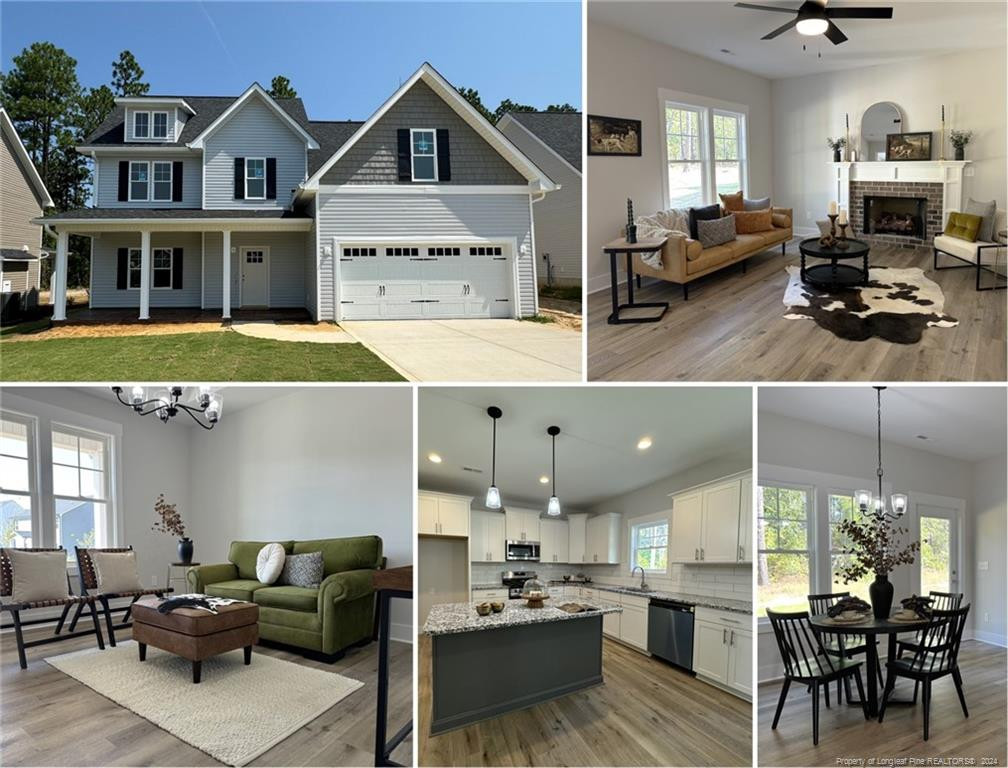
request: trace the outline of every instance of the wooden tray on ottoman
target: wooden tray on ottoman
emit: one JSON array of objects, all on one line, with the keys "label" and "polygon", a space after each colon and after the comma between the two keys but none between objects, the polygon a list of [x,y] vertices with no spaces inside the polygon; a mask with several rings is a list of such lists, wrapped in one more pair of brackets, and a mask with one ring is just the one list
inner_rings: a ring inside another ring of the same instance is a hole
[{"label": "wooden tray on ottoman", "polygon": [[151,596],[142,598],[133,604],[133,638],[138,644],[140,661],[145,661],[147,644],[192,661],[193,683],[199,683],[201,678],[201,661],[216,655],[240,648],[244,649],[246,665],[250,664],[252,647],[258,640],[259,605],[246,602],[220,606],[217,614],[194,608],[180,608],[164,615],[156,611],[161,599]]}]

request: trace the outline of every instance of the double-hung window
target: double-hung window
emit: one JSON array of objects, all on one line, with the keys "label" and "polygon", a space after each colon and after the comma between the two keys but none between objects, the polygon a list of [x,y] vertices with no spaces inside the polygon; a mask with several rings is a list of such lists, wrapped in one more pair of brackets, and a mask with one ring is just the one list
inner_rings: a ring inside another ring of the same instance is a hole
[{"label": "double-hung window", "polygon": [[152,112],[152,119],[153,130],[152,134],[153,138],[160,139],[166,139],[168,135],[168,112]]},{"label": "double-hung window", "polygon": [[129,167],[130,171],[129,184],[129,201],[147,201],[150,199],[149,192],[150,181],[149,176],[150,166],[147,161],[131,161]]},{"label": "double-hung window", "polygon": [[437,181],[436,146],[436,134],[434,130],[420,129],[411,129],[412,167],[412,181]]},{"label": "double-hung window", "polygon": [[35,421],[19,414],[4,412],[0,418],[0,546],[21,548],[32,547],[36,537],[33,527],[33,500],[37,498],[37,475],[35,471]]},{"label": "double-hung window", "polygon": [[662,520],[631,525],[631,559],[632,567],[642,567],[646,572],[659,573],[666,573],[668,565],[668,520]]},{"label": "double-hung window", "polygon": [[153,288],[173,288],[172,284],[173,248],[154,248],[152,252],[152,260],[153,278],[152,282]]},{"label": "double-hung window", "polygon": [[141,288],[142,257],[140,248],[130,248],[128,251],[128,287],[132,289]]},{"label": "double-hung window", "polygon": [[139,139],[150,137],[150,113],[138,111],[133,113],[133,137]]},{"label": "double-hung window", "polygon": [[106,547],[112,538],[109,530],[110,476],[109,437],[61,425],[52,428],[52,488],[55,518],[55,543],[66,548],[68,559],[73,560],[74,547]]},{"label": "double-hung window", "polygon": [[155,201],[172,201],[172,164],[170,161],[152,162],[153,194],[152,199]]},{"label": "double-hung window", "polygon": [[704,183],[707,162],[702,129],[704,113],[700,108],[671,103],[666,105],[666,136],[668,167],[669,208],[684,208],[699,206],[705,202]]},{"label": "double-hung window", "polygon": [[713,141],[714,169],[716,190],[718,194],[733,193],[744,188],[746,165],[745,116],[740,113],[714,109],[713,114]]},{"label": "double-hung window", "polygon": [[758,486],[757,538],[757,617],[763,617],[767,608],[778,610],[807,610],[807,595],[811,592],[812,576],[810,545],[810,526],[812,522],[812,494],[809,488],[778,485]]},{"label": "double-hung window", "polygon": [[853,544],[847,535],[843,534],[839,526],[842,521],[861,518],[853,492],[831,491],[827,497],[829,521],[830,553],[829,551],[831,591],[836,592],[848,591],[853,595],[869,601],[868,588],[875,574],[867,574],[857,581],[844,584],[843,579],[837,576],[838,571],[851,561],[851,556],[843,552]]},{"label": "double-hung window", "polygon": [[245,199],[265,199],[265,158],[246,158]]}]

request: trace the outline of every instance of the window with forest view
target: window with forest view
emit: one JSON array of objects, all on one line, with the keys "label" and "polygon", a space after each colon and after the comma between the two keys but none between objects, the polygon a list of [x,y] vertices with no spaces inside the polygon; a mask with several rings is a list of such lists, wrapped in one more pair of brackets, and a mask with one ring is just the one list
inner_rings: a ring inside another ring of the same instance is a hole
[{"label": "window with forest view", "polygon": [[690,208],[718,202],[718,195],[746,189],[748,169],[747,162],[746,117],[744,113],[667,100],[664,113],[667,171],[667,208]]},{"label": "window with forest view", "polygon": [[757,617],[763,617],[767,608],[788,611],[808,610],[807,596],[811,590],[811,561],[809,539],[811,512],[811,494],[807,488],[760,485],[757,490],[758,511],[757,520]]},{"label": "window with forest view", "polygon": [[33,546],[32,513],[32,499],[35,493],[35,476],[33,458],[34,424],[31,420],[16,414],[5,413],[0,422],[0,546],[7,548],[24,548]]},{"label": "window with forest view", "polygon": [[713,115],[713,138],[715,182],[717,194],[733,193],[743,188],[745,175],[745,163],[744,114],[715,111]]},{"label": "window with forest view", "polygon": [[639,566],[647,572],[666,572],[668,561],[668,521],[635,524],[632,528],[632,544],[631,559],[632,567]]},{"label": "window with forest view", "polygon": [[851,556],[844,553],[844,550],[850,547],[851,541],[839,529],[840,523],[846,519],[853,519],[860,516],[853,493],[832,492],[828,497],[829,528],[830,534],[830,573],[833,592],[846,592],[869,602],[869,585],[874,579],[873,574],[863,576],[857,581],[846,584],[836,575],[839,569],[844,566],[851,560]]},{"label": "window with forest view", "polygon": [[705,168],[705,155],[703,146],[702,123],[703,110],[677,105],[667,105],[666,110],[666,134],[668,154],[669,208],[684,208],[700,206],[705,202],[704,186]]}]

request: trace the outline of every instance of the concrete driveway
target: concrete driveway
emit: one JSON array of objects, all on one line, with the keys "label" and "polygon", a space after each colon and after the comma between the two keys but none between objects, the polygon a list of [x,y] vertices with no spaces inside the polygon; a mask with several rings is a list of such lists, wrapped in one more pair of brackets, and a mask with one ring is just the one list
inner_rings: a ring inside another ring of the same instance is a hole
[{"label": "concrete driveway", "polygon": [[365,346],[404,376],[413,381],[581,381],[581,336],[579,332],[530,321],[469,319],[465,320],[346,321],[339,324]]}]

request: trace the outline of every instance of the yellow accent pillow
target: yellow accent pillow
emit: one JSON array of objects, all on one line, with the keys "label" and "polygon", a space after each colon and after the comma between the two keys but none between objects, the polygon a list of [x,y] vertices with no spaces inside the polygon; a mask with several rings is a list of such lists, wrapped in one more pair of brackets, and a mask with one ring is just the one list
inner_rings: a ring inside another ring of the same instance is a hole
[{"label": "yellow accent pillow", "polygon": [[781,213],[772,213],[772,223],[774,227],[783,228],[787,228],[792,226],[791,217]]},{"label": "yellow accent pillow", "polygon": [[736,234],[744,234],[760,232],[772,230],[773,226],[772,221],[772,213],[770,208],[754,211],[741,211],[735,212]]},{"label": "yellow accent pillow", "polygon": [[724,194],[719,194],[721,201],[726,212],[739,212],[744,210],[743,192],[740,190],[736,193],[726,195]]},{"label": "yellow accent pillow", "polygon": [[957,212],[951,212],[943,234],[970,242],[975,242],[982,222],[982,217],[977,215]]}]

